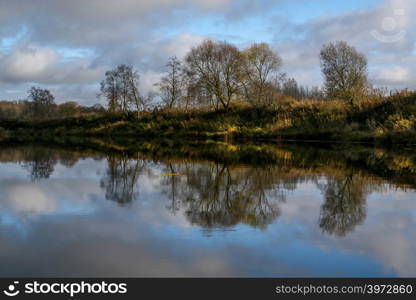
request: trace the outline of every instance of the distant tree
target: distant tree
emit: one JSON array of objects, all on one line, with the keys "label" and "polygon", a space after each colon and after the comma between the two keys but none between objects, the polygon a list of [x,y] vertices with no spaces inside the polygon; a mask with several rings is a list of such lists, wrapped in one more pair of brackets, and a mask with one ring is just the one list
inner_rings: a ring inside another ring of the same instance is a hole
[{"label": "distant tree", "polygon": [[167,69],[167,74],[161,78],[160,82],[156,84],[159,88],[161,95],[162,100],[167,108],[171,108],[179,104],[183,96],[184,80],[183,81],[182,65],[181,61],[174,56],[169,59],[166,65]]},{"label": "distant tree", "polygon": [[91,108],[91,110],[95,113],[101,113],[105,112],[105,109],[101,104],[98,103],[94,104]]},{"label": "distant tree", "polygon": [[313,86],[309,89],[307,89],[306,98],[311,99],[325,99],[325,94],[323,90],[317,86]]},{"label": "distant tree", "polygon": [[367,60],[364,54],[359,53],[355,48],[350,46],[345,41],[339,41],[328,45],[324,45],[320,53],[321,64],[321,68],[325,78],[325,87],[328,98],[337,98],[342,99],[353,105],[356,100],[365,93],[367,86]]},{"label": "distant tree", "polygon": [[101,83],[100,93],[99,96],[104,96],[107,100],[108,110],[111,112],[122,112],[126,113],[134,108],[138,111],[143,110],[143,100],[139,92],[139,79],[140,77],[137,71],[131,66],[122,64],[116,67],[116,68],[105,73],[105,78]]},{"label": "distant tree", "polygon": [[192,49],[185,58],[186,68],[186,72],[190,79],[191,84],[194,90],[201,100],[218,110],[220,108],[228,109],[230,105],[241,91],[242,59],[241,52],[233,45],[226,42],[218,42],[210,40],[205,40],[202,44]]},{"label": "distant tree", "polygon": [[297,99],[300,99],[301,97],[301,93],[298,85],[295,79],[293,78],[289,78],[283,82],[282,85],[282,91],[284,95]]},{"label": "distant tree", "polygon": [[5,120],[22,119],[28,116],[30,112],[28,108],[29,104],[30,103],[26,100],[20,100],[16,101],[0,101],[0,120]]},{"label": "distant tree", "polygon": [[33,118],[42,119],[51,117],[55,106],[54,97],[49,90],[37,87],[33,87],[27,92],[29,93],[28,100],[30,102],[28,106],[29,113]]},{"label": "distant tree", "polygon": [[154,103],[153,103],[155,98],[157,97],[157,93],[154,91],[148,91],[146,95],[145,96],[141,98],[141,102],[142,108],[143,110],[147,110],[151,108],[152,107]]},{"label": "distant tree", "polygon": [[58,107],[59,115],[62,117],[71,117],[76,116],[79,111],[80,111],[78,103],[74,101],[70,101],[59,105]]},{"label": "distant tree", "polygon": [[244,70],[245,80],[243,80],[244,91],[248,102],[254,105],[261,105],[270,104],[270,100],[268,96],[270,94],[269,90],[272,79],[277,73],[282,66],[282,60],[278,54],[270,48],[270,46],[266,43],[261,43],[259,44],[255,43],[243,52],[244,60]]}]

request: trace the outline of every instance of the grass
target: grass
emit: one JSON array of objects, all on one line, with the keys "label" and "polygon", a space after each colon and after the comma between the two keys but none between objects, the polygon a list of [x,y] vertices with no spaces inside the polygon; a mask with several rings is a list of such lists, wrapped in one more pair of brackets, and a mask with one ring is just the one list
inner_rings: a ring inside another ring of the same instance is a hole
[{"label": "grass", "polygon": [[215,111],[195,109],[189,111],[177,110],[166,110],[127,115],[119,114],[108,114],[74,118],[40,121],[0,121],[0,138],[13,140],[50,139],[54,137],[94,137],[116,139],[156,138],[183,139],[213,139],[226,141],[241,140],[312,140],[350,142],[362,142],[387,145],[400,144],[416,144],[416,93],[403,92],[390,97],[376,97],[365,99],[353,106],[339,100],[327,101],[286,101],[275,108],[255,108],[245,105],[236,105],[225,111]]}]

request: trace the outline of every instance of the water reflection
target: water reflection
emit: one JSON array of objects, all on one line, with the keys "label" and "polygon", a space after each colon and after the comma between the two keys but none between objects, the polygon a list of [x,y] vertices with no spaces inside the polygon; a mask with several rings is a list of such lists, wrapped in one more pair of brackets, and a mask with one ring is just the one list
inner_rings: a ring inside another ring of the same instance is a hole
[{"label": "water reflection", "polygon": [[32,181],[37,181],[42,179],[46,179],[50,177],[54,170],[54,166],[56,165],[57,161],[55,157],[55,151],[45,148],[31,147],[25,150],[24,157],[25,161],[22,166],[27,170]]},{"label": "water reflection", "polygon": [[358,174],[351,173],[341,178],[330,176],[324,184],[318,186],[323,193],[325,198],[325,201],[321,208],[320,219],[319,224],[323,231],[330,234],[335,234],[339,236],[344,236],[350,232],[353,231],[356,225],[364,223],[366,216],[366,198],[370,191],[368,184],[363,177]]},{"label": "water reflection", "polygon": [[[1,149],[0,157],[0,241],[4,246],[0,253],[0,275],[23,276],[30,274],[49,276],[89,275],[94,276],[344,276],[415,276],[416,265],[412,260],[416,245],[412,237],[416,224],[414,196],[414,175],[410,170],[415,158],[407,155],[406,164],[398,164],[404,157],[403,152],[398,156],[359,149],[344,157],[337,151],[291,147],[260,148],[265,163],[244,164],[224,159],[224,151],[218,159],[189,159],[187,155],[166,157],[149,154],[117,152],[103,153],[20,146]],[[37,256],[46,251],[53,264],[41,265]],[[325,261],[317,265],[306,258],[312,256]],[[240,157],[247,157],[247,148],[241,148],[245,153]],[[68,260],[62,261],[62,255],[69,256]],[[29,248],[31,254],[22,255]],[[19,261],[17,254],[26,259]],[[231,157],[239,157],[239,151]]]},{"label": "water reflection", "polygon": [[105,195],[106,199],[115,201],[121,205],[126,205],[137,199],[138,195],[137,182],[139,175],[145,168],[145,162],[142,160],[134,160],[124,156],[120,156],[118,157],[113,155],[107,158],[108,166],[105,176],[101,179],[101,186],[106,190]]},{"label": "water reflection", "polygon": [[[167,175],[161,182],[162,189],[171,201],[168,209],[174,212],[179,210],[182,205],[190,223],[208,228],[220,226],[227,227],[234,226],[239,223],[244,223],[256,227],[264,228],[275,220],[280,213],[279,203],[285,200],[286,187],[279,181],[271,180],[271,169],[266,169],[243,167],[233,167],[216,163],[195,164],[188,163],[183,165],[174,166],[170,163],[165,171],[176,172]],[[178,172],[181,176],[170,176]]]},{"label": "water reflection", "polygon": [[[190,224],[208,228],[235,226],[240,223],[264,229],[278,218],[281,212],[279,206],[286,201],[286,195],[305,182],[312,181],[323,194],[323,203],[320,210],[319,225],[323,233],[342,237],[353,231],[357,225],[363,224],[366,218],[366,197],[374,191],[386,190],[385,182],[366,175],[352,167],[344,166],[343,168],[325,169],[325,181],[319,180],[322,174],[317,170],[309,169],[307,165],[297,166],[298,161],[292,158],[292,153],[277,148],[276,150],[284,159],[284,164],[268,164],[260,166],[236,165],[207,161],[182,160],[177,162],[171,160],[163,161],[159,174],[155,174],[155,169],[148,166],[151,160],[144,158],[133,158],[123,153],[113,154],[106,156],[107,168],[100,181],[100,185],[105,191],[105,199],[114,201],[122,206],[130,204],[139,198],[139,176],[144,174],[148,177],[159,178],[158,189],[169,199],[166,208],[173,216],[179,211],[184,211]],[[60,151],[42,147],[24,147],[21,151],[22,167],[27,170],[32,181],[49,178],[58,162],[67,167],[73,167],[83,155],[69,151]]]}]

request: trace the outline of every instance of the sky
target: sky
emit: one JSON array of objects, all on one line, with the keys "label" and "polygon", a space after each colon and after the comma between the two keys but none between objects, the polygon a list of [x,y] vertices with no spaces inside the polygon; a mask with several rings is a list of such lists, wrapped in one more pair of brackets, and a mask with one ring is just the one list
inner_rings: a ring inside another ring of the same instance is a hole
[{"label": "sky", "polygon": [[164,73],[167,59],[172,56],[184,57],[189,50],[207,38],[230,42],[242,49],[255,42],[268,42],[283,59],[283,71],[303,85],[320,86],[323,82],[319,64],[319,51],[322,45],[339,40],[345,40],[367,56],[369,63],[369,79],[374,86],[395,89],[416,88],[416,18],[416,0],[363,0],[341,1],[319,0],[157,0],[73,0],[69,1],[59,0],[0,0],[0,99],[25,99],[31,85],[50,89],[55,96],[56,102],[77,101],[84,105],[105,104],[104,99],[97,98],[99,83],[103,78],[105,71],[123,63],[134,65],[141,75],[141,89],[144,94],[155,89],[154,85]]}]

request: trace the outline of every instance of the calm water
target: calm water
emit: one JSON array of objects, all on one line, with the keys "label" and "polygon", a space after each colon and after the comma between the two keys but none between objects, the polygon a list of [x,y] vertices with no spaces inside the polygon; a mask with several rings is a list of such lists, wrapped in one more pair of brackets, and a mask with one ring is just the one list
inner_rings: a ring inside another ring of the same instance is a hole
[{"label": "calm water", "polygon": [[[385,177],[376,160],[374,171],[362,166],[352,158],[323,161],[318,157],[319,149],[307,160],[298,153],[309,149],[291,150],[275,149],[283,160],[270,164],[227,164],[209,160],[182,157],[153,159],[143,155],[97,154],[53,150],[41,147],[19,147],[0,149],[0,276],[286,276],[416,276],[416,195],[410,178],[400,170],[400,166],[407,170],[406,163],[412,167],[413,160],[405,156],[398,156],[398,179]],[[375,152],[363,160],[380,158],[381,153]],[[394,165],[387,164],[394,175]]]}]

